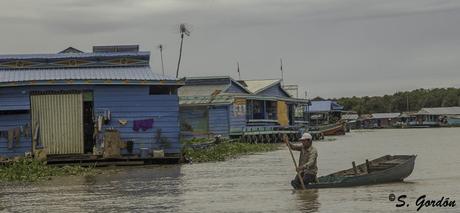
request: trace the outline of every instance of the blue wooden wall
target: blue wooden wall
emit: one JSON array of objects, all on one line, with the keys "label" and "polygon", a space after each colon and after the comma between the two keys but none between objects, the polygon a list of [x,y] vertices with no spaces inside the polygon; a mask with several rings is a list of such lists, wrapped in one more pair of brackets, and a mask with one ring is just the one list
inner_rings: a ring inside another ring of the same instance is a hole
[{"label": "blue wooden wall", "polygon": [[[155,139],[156,131],[161,128],[162,136],[168,139],[171,146],[164,151],[167,153],[180,153],[181,146],[179,142],[179,107],[177,95],[149,95],[149,86],[115,86],[93,85],[68,85],[66,86],[35,86],[4,88],[0,88],[0,110],[9,110],[30,108],[29,95],[29,91],[49,91],[72,90],[92,90],[94,95],[94,106],[95,112],[99,109],[109,109],[112,114],[112,120],[110,124],[104,126],[104,128],[113,127],[119,130],[123,140],[133,140],[135,151],[139,148],[155,148],[159,146]],[[23,114],[20,116],[0,115],[0,130],[6,129],[27,123],[30,123],[30,114]],[[4,156],[23,155],[25,151],[30,151],[31,143],[31,139],[27,139],[21,138],[21,147],[14,150],[9,150],[6,148],[7,144],[5,139],[0,139],[0,156]],[[150,119],[154,118],[154,128],[143,131],[136,132],[132,129],[134,120]],[[128,124],[124,127],[119,124],[118,119],[124,119],[128,120]]]},{"label": "blue wooden wall", "polygon": [[[31,142],[31,138],[26,138],[22,136],[20,138],[19,144],[13,143],[15,145],[10,149],[8,146],[8,140],[4,137],[0,137],[0,156],[5,157],[24,156],[24,152],[30,152],[32,143]],[[29,113],[25,114],[18,114],[4,115],[0,115],[0,131],[6,131],[11,128],[18,128],[24,125],[29,122],[30,118],[30,114]]]},{"label": "blue wooden wall", "polygon": [[209,132],[212,134],[216,135],[220,135],[224,137],[228,137],[229,133],[229,106],[211,106],[209,109]]},{"label": "blue wooden wall", "polygon": [[247,120],[246,119],[246,114],[242,115],[236,115],[234,112],[234,105],[232,105],[229,107],[230,113],[229,112],[230,123],[230,133],[235,132],[241,132],[246,125]]},{"label": "blue wooden wall", "polygon": [[[155,136],[158,129],[161,129],[162,135],[170,142],[171,147],[165,150],[166,153],[180,153],[181,147],[179,141],[179,108],[177,95],[149,95],[149,86],[114,86],[110,87],[102,86],[94,86],[94,106],[95,110],[107,108],[112,112],[112,122],[104,127],[114,127],[120,131],[123,140],[134,140],[134,150],[141,148],[157,148],[159,145],[155,139]],[[154,119],[153,129],[149,129],[145,132],[141,130],[137,132],[133,130],[133,120]],[[128,124],[125,126],[120,125],[118,121],[120,119],[128,120]]]},{"label": "blue wooden wall", "polygon": [[248,94],[248,92],[243,89],[238,85],[234,82],[232,80],[230,87],[224,92],[231,93],[241,93]]},{"label": "blue wooden wall", "polygon": [[289,97],[289,95],[281,89],[280,85],[278,84],[277,84],[258,93],[256,95],[266,96],[275,97]]},{"label": "blue wooden wall", "polygon": [[[25,89],[11,88],[0,88],[0,110],[29,110],[29,100],[28,93]],[[0,137],[0,156],[6,157],[23,156],[25,152],[31,152],[31,138],[20,137],[19,145],[15,146],[11,149],[8,149],[8,142],[6,137]],[[23,126],[27,123],[30,123],[30,112],[26,112],[25,114],[12,114],[4,115],[0,114],[0,131],[7,131],[8,129],[15,128]]]}]

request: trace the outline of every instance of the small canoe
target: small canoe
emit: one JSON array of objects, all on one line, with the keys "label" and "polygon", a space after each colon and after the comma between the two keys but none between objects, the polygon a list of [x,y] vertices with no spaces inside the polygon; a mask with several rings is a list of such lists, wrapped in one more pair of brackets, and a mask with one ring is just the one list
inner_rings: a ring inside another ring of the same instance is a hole
[{"label": "small canoe", "polygon": [[306,188],[325,188],[348,187],[377,184],[402,181],[412,173],[414,167],[416,155],[386,155],[381,157],[365,163],[358,165],[353,164],[352,168],[334,173],[326,176],[319,177],[317,183],[311,183],[306,186]]}]

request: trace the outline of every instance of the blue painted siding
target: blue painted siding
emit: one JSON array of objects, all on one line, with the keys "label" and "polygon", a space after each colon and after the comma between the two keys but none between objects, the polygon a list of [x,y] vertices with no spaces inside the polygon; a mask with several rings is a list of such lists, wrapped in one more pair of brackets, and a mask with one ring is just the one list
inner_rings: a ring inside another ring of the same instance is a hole
[{"label": "blue painted siding", "polygon": [[[149,86],[94,86],[94,107],[95,111],[102,110],[106,108],[111,110],[112,116],[112,122],[105,127],[114,127],[120,131],[123,140],[134,140],[134,150],[141,148],[158,148],[159,145],[155,138],[157,132],[160,128],[163,137],[169,141],[171,146],[164,151],[167,153],[180,153],[181,147],[179,141],[179,113],[178,96],[174,95],[149,95]],[[133,130],[133,120],[154,119],[153,128],[145,131],[140,130],[137,132]],[[121,119],[128,120],[127,126],[121,126],[117,121]]]},{"label": "blue painted siding", "polygon": [[224,92],[229,93],[241,93],[248,94],[248,92],[247,92],[235,83],[232,80],[230,87]]},{"label": "blue painted siding", "polygon": [[288,98],[290,96],[284,92],[281,88],[279,84],[277,84],[258,93],[256,94],[259,95],[263,96],[278,97],[284,97]]},{"label": "blue painted siding", "polygon": [[28,91],[23,88],[0,88],[0,110],[21,110],[28,109],[30,108]]},{"label": "blue painted siding", "polygon": [[[110,110],[112,115],[112,121],[103,128],[113,127],[119,130],[123,140],[133,140],[135,150],[139,148],[155,148],[159,146],[155,138],[157,130],[161,128],[162,137],[167,138],[171,146],[164,151],[167,153],[180,153],[181,146],[179,142],[179,104],[177,95],[149,95],[149,86],[114,86],[92,85],[69,85],[65,86],[35,86],[4,88],[0,88],[0,102],[2,107],[9,109],[30,109],[30,104],[29,97],[30,91],[49,91],[72,90],[89,90],[93,91],[94,103],[94,111],[96,112],[102,108]],[[21,147],[14,150],[8,150],[7,147],[6,139],[0,139],[0,156],[6,156],[23,155],[25,151],[30,151],[31,139],[25,139],[21,138]],[[0,129],[6,129],[12,126],[23,125],[30,122],[30,114],[24,114],[20,116],[4,115],[0,115]],[[136,132],[132,129],[134,120],[150,119],[154,119],[154,128],[149,130]],[[117,120],[122,119],[128,120],[128,124],[122,127]]]},{"label": "blue painted siding", "polygon": [[228,111],[229,106],[215,106],[209,108],[209,132],[214,135],[220,135],[224,137],[228,137],[229,133],[229,109]]},{"label": "blue painted siding", "polygon": [[230,119],[230,133],[233,132],[241,132],[246,126],[246,114],[242,115],[235,115],[234,110],[234,105],[230,105],[229,109],[230,111],[229,117]]},{"label": "blue painted siding", "polygon": [[[24,156],[24,152],[30,152],[32,148],[31,137],[27,138],[21,135],[20,139],[19,144],[13,143],[14,145],[12,149],[8,149],[8,140],[4,137],[0,137],[0,156],[5,157]],[[18,114],[4,115],[0,115],[0,131],[6,131],[11,128],[17,128],[23,126],[28,123],[29,123],[30,119],[30,114],[28,113],[26,114]]]}]

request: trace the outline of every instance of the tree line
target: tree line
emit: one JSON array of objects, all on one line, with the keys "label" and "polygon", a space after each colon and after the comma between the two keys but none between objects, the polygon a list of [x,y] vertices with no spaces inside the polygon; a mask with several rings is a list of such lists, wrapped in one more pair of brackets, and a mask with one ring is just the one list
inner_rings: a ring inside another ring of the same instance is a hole
[{"label": "tree line", "polygon": [[340,105],[344,106],[344,110],[350,111],[355,111],[359,114],[392,112],[417,111],[425,107],[443,107],[460,106],[460,88],[437,88],[433,89],[418,89],[410,91],[400,92],[395,93],[392,95],[355,97],[357,96],[350,97],[346,97],[335,99]]}]

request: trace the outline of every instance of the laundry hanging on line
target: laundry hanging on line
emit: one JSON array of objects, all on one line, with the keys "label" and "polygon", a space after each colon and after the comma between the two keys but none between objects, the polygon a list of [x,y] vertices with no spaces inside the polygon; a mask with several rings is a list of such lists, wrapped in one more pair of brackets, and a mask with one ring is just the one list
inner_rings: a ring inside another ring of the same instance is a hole
[{"label": "laundry hanging on line", "polygon": [[8,140],[8,149],[12,149],[14,147],[19,146],[19,144],[21,133],[21,129],[19,128],[13,128],[9,129],[7,134]]}]

